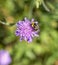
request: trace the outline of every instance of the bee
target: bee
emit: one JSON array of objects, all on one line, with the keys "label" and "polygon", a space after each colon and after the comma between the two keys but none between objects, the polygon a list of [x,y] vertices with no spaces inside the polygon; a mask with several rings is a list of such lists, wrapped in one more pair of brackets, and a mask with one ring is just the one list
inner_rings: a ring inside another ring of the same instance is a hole
[{"label": "bee", "polygon": [[31,22],[32,29],[33,28],[36,30],[40,29],[39,28],[38,22]]}]

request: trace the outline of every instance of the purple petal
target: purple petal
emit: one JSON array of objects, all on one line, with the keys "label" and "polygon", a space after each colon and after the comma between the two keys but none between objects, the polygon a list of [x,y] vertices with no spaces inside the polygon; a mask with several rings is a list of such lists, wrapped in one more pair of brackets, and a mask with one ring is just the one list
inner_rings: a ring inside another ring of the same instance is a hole
[{"label": "purple petal", "polygon": [[32,42],[32,38],[30,37],[27,39],[28,43]]},{"label": "purple petal", "polygon": [[34,22],[37,24],[38,24],[38,21]]},{"label": "purple petal", "polygon": [[24,40],[27,41],[27,37],[24,37]]},{"label": "purple petal", "polygon": [[19,23],[18,21],[16,25],[19,26],[21,22],[20,20]]},{"label": "purple petal", "polygon": [[37,37],[40,36],[34,32],[32,32],[33,35]]},{"label": "purple petal", "polygon": [[18,35],[19,37],[20,33],[17,29],[15,33],[17,37]]},{"label": "purple petal", "polygon": [[27,20],[26,16],[24,19],[25,20]]},{"label": "purple petal", "polygon": [[22,39],[24,38],[20,37],[20,41],[24,40]]},{"label": "purple petal", "polygon": [[34,18],[32,18],[31,22],[34,22]]}]

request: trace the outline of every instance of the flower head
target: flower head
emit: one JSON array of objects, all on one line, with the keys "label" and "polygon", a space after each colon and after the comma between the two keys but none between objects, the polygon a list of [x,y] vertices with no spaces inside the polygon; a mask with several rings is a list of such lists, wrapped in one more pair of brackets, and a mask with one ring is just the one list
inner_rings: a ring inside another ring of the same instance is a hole
[{"label": "flower head", "polygon": [[[30,22],[30,20],[26,18],[22,21],[17,22],[16,27],[17,25],[16,33],[15,31],[16,36],[20,36],[20,41],[23,40],[30,42],[32,42],[32,38],[36,36],[38,36],[39,29],[39,27],[36,31],[34,27],[32,27],[32,22],[34,22],[34,20],[33,18]],[[38,24],[38,22],[35,23]]]},{"label": "flower head", "polygon": [[9,65],[11,62],[11,58],[8,52],[4,50],[0,50],[0,65]]}]

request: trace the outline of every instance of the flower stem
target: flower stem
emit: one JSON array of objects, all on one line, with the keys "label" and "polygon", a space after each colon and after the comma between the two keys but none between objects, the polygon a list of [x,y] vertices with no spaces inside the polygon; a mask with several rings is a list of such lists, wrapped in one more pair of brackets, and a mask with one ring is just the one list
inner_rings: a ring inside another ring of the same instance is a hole
[{"label": "flower stem", "polygon": [[50,10],[46,5],[44,1],[45,0],[42,0],[42,4],[46,11],[50,12]]}]

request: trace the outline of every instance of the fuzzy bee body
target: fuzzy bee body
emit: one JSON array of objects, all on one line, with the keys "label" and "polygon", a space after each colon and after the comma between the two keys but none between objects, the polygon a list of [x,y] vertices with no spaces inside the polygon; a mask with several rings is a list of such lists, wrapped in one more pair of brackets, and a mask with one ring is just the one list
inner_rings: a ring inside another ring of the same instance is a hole
[{"label": "fuzzy bee body", "polygon": [[35,30],[38,30],[39,28],[38,23],[36,22],[32,22],[31,25]]}]

